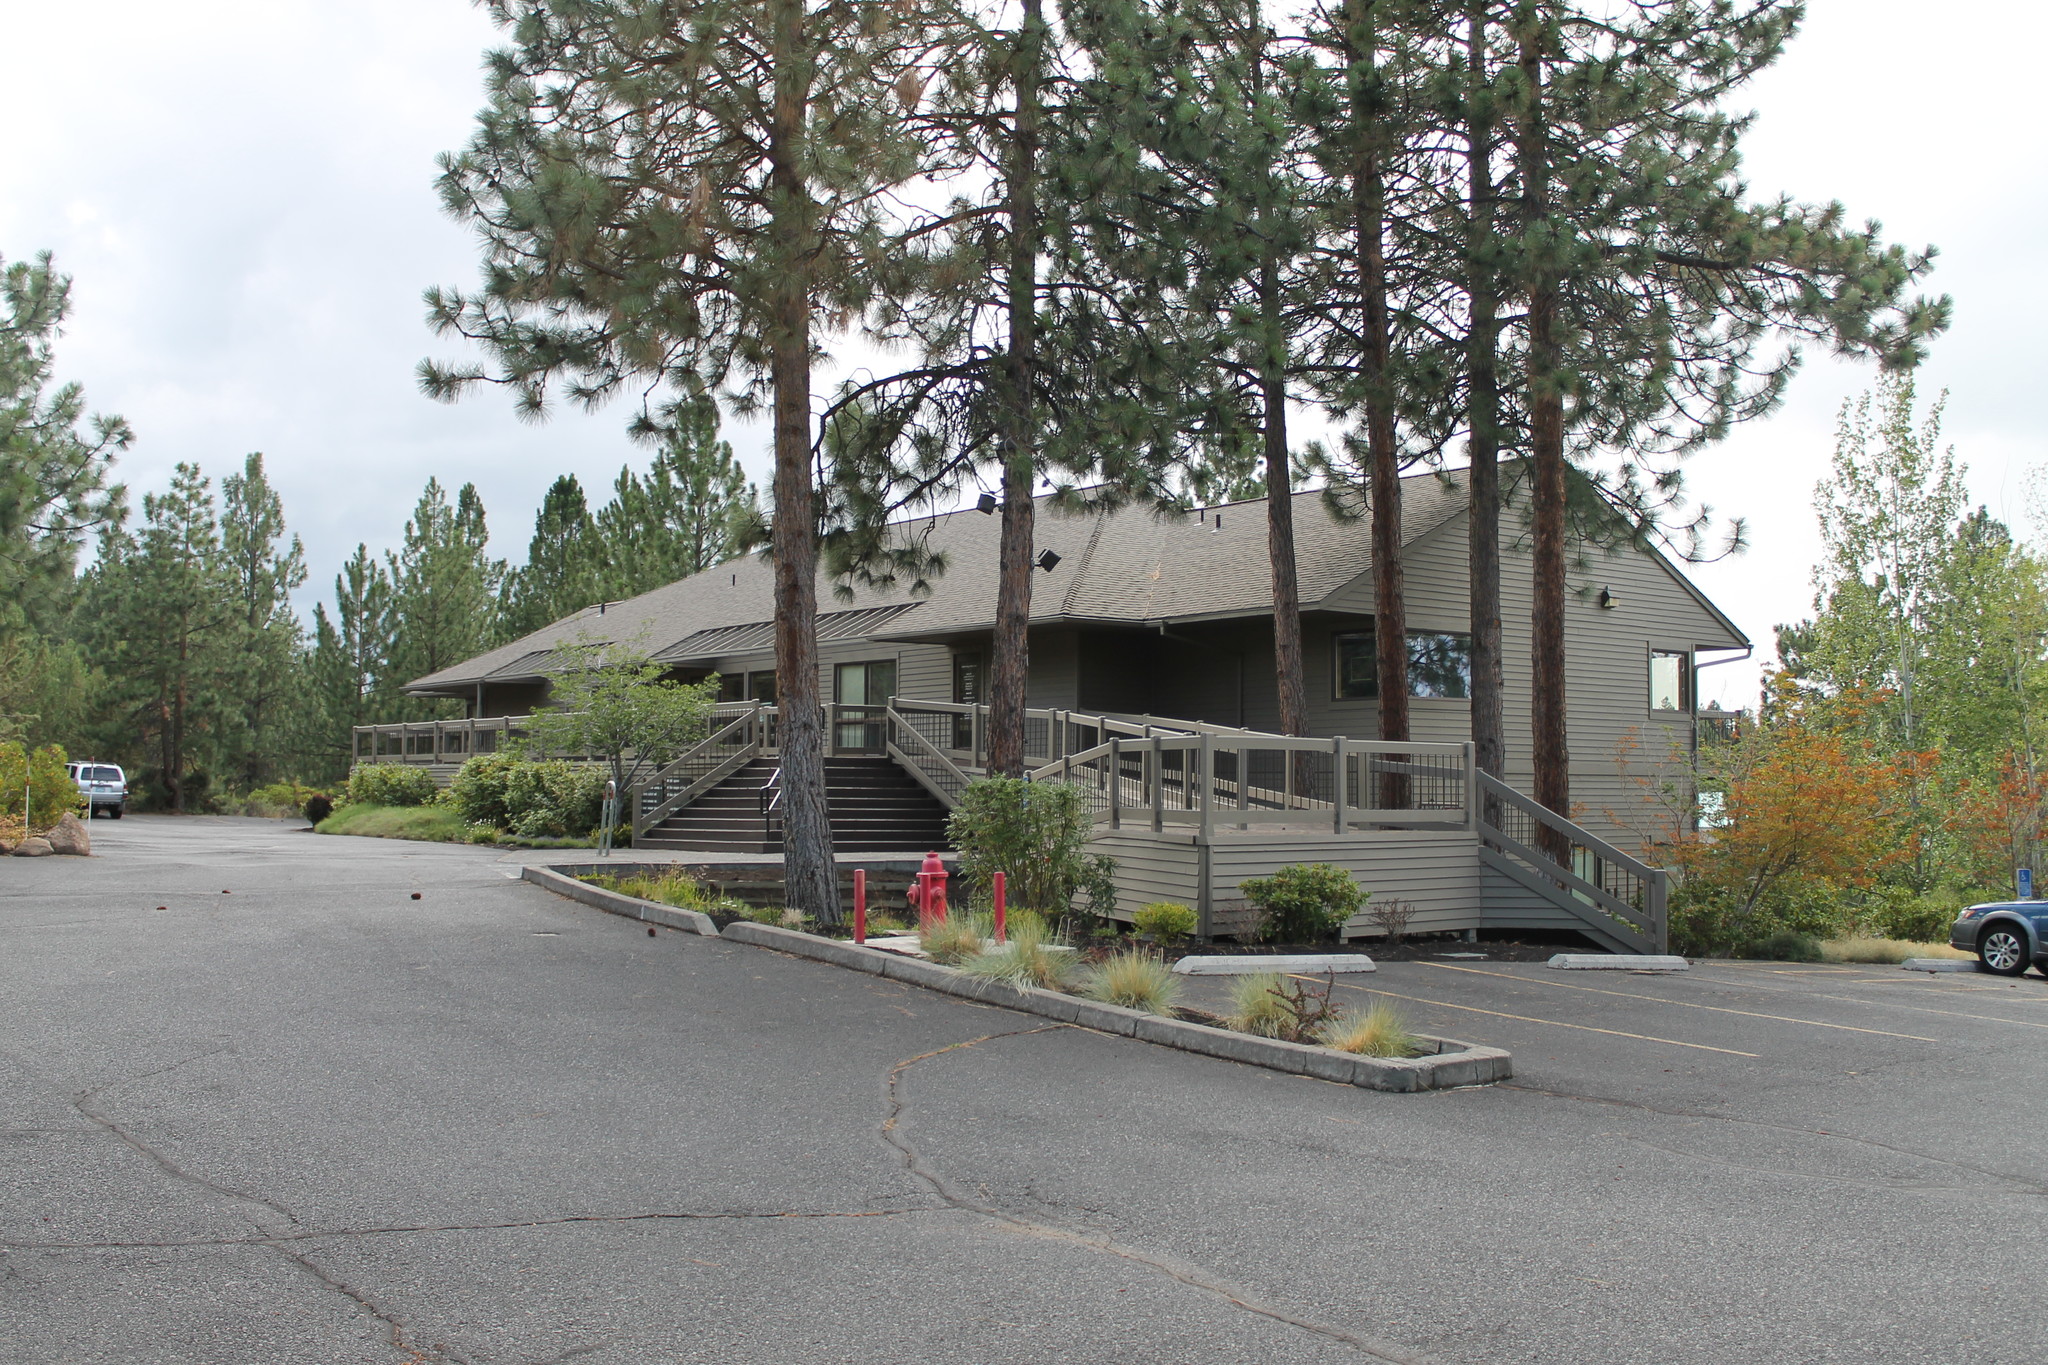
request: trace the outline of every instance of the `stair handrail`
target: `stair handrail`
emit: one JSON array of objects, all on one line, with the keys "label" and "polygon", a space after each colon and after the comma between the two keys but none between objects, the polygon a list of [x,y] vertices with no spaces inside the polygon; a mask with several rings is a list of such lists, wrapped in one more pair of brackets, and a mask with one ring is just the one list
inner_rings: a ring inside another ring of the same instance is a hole
[{"label": "stair handrail", "polygon": [[[713,787],[758,755],[762,745],[763,704],[756,700],[737,718],[709,735],[676,760],[631,788],[629,808],[632,812],[632,834],[636,843],[646,830]],[[646,797],[687,776],[685,784],[649,805]],[[721,757],[715,752],[738,735],[745,734],[745,741]],[[688,776],[693,765],[702,770]]]},{"label": "stair handrail", "polygon": [[[1483,844],[1522,863],[1526,868],[1655,943],[1655,952],[1668,947],[1668,872],[1648,864],[1544,806],[1491,775],[1479,772],[1478,831]],[[1508,806],[1523,813],[1541,830],[1553,835],[1566,848],[1566,861],[1514,837],[1498,824],[1489,812]],[[1605,885],[1605,878],[1589,879],[1577,871],[1577,850],[1592,855],[1595,873],[1603,863],[1639,885],[1640,902]]]},{"label": "stair handrail", "polygon": [[781,805],[784,789],[782,784],[783,768],[778,765],[763,785],[758,796],[759,810],[765,839],[772,840],[780,835]]},{"label": "stair handrail", "polygon": [[[972,779],[941,750],[913,727],[892,703],[885,708],[888,728],[886,747],[889,757],[905,770],[950,811],[958,806],[959,798]],[[907,750],[897,742],[899,734],[910,742]]]}]

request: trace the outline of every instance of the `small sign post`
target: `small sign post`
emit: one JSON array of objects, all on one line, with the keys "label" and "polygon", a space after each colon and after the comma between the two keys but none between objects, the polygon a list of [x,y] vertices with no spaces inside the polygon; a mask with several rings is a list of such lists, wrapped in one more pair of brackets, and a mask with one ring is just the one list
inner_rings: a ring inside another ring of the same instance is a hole
[{"label": "small sign post", "polygon": [[617,822],[619,801],[616,780],[608,779],[604,786],[598,846],[599,857],[609,857],[613,851],[614,829]]},{"label": "small sign post", "polygon": [[2028,868],[2017,868],[2016,873],[2017,893],[2020,900],[2034,900],[2034,882],[2032,870]]}]

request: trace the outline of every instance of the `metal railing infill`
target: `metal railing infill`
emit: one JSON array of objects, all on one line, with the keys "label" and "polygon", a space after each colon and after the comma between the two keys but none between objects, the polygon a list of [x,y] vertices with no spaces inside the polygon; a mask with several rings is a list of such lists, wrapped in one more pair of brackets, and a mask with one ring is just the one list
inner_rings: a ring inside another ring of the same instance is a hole
[{"label": "metal railing infill", "polygon": [[1668,946],[1668,873],[1628,854],[1488,774],[1479,774],[1484,811],[1477,825],[1486,862],[1521,885],[1642,952],[1664,952]]},{"label": "metal railing infill", "polygon": [[634,787],[628,808],[633,812],[632,833],[636,841],[649,829],[724,780],[763,752],[770,732],[770,719],[761,703],[751,703],[747,709],[663,769]]}]

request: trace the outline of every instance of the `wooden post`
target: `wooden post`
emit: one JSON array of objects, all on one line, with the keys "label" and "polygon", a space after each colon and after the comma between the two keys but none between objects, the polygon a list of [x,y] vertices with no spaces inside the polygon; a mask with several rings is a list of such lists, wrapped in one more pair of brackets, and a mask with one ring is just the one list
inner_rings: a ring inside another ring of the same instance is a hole
[{"label": "wooden post", "polygon": [[1213,826],[1213,791],[1214,785],[1213,736],[1205,730],[1200,736],[1199,763],[1201,784],[1200,821],[1201,832],[1205,839],[1211,835]]},{"label": "wooden post", "polygon": [[1151,741],[1151,784],[1152,828],[1154,833],[1163,832],[1164,794],[1163,765],[1163,740],[1155,736]]},{"label": "wooden post", "polygon": [[1467,740],[1462,746],[1464,768],[1465,828],[1476,833],[1478,813],[1478,786],[1475,743]]},{"label": "wooden post", "polygon": [[1121,801],[1121,791],[1120,738],[1112,734],[1109,739],[1109,808],[1111,829],[1120,829]]},{"label": "wooden post", "polygon": [[1348,800],[1347,743],[1345,737],[1339,736],[1332,739],[1334,832],[1340,836],[1346,832],[1348,821],[1347,804]]}]

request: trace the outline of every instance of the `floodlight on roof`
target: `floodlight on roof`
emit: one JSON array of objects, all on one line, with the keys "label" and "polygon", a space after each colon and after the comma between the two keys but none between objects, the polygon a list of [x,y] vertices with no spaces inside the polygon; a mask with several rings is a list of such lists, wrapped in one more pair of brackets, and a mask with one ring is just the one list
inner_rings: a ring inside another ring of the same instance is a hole
[{"label": "floodlight on roof", "polygon": [[998,508],[998,500],[992,493],[984,492],[978,498],[976,506],[977,510],[984,514],[993,514]]},{"label": "floodlight on roof", "polygon": [[1049,549],[1048,549],[1041,552],[1035,561],[1036,567],[1049,573],[1056,568],[1061,561],[1061,557]]}]

